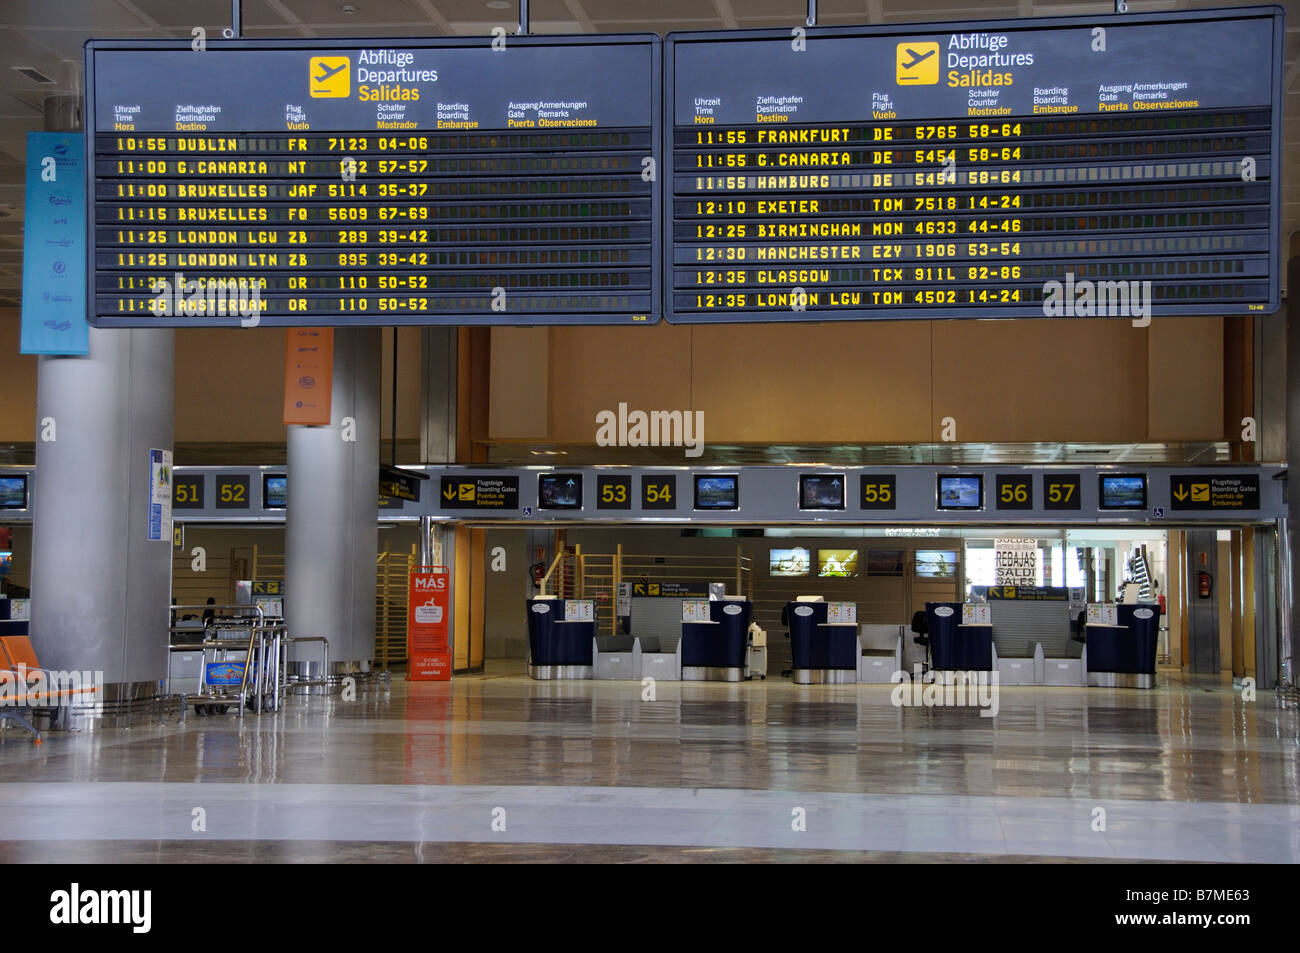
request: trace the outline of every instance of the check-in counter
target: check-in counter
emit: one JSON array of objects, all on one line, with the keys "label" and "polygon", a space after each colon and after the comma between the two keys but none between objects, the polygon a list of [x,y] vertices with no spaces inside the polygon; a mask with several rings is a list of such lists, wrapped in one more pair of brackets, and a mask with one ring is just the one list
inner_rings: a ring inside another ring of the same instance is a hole
[{"label": "check-in counter", "polygon": [[748,629],[752,615],[752,603],[747,600],[700,600],[700,608],[707,605],[708,618],[681,622],[681,680],[741,681],[744,677],[747,663]]},{"label": "check-in counter", "polygon": [[1116,607],[1116,623],[1088,623],[1085,627],[1086,643],[1087,685],[1098,687],[1154,688],[1155,684],[1159,615],[1158,605],[1153,604],[1121,604]]},{"label": "check-in counter", "polygon": [[857,618],[850,621],[833,621],[828,619],[830,604],[825,602],[798,601],[787,603],[786,613],[791,643],[793,681],[797,684],[840,683],[856,683],[860,656]]},{"label": "check-in counter", "polygon": [[993,624],[993,637],[1001,685],[1034,684],[1065,686],[1082,686],[1086,683],[1081,644],[1074,637],[1073,620],[1085,606],[1083,590],[1079,588],[1022,586],[1001,586],[988,589],[988,606]]},{"label": "check-in counter", "polygon": [[583,679],[593,677],[593,661],[596,626],[591,600],[564,600],[553,598],[536,598],[528,601],[528,674],[535,679],[555,679],[562,678]]},{"label": "check-in counter", "polygon": [[963,624],[963,604],[956,602],[926,603],[926,608],[931,659],[930,669],[937,671],[993,671],[995,666],[991,623],[980,623]]}]

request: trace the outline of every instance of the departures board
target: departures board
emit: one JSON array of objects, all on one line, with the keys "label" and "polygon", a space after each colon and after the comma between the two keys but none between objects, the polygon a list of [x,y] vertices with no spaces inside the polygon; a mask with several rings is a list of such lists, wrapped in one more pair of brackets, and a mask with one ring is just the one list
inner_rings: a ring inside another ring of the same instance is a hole
[{"label": "departures board", "polygon": [[90,323],[95,327],[420,324],[610,324],[658,321],[660,314],[656,157],[661,94],[659,37],[639,36],[410,39],[215,41],[196,51],[188,41],[90,41],[86,47],[88,185],[94,210],[89,223]]},{"label": "departures board", "polygon": [[670,34],[665,41],[665,132],[673,179],[664,190],[666,317],[673,322],[1012,317],[1145,317],[1151,314],[1243,314],[1273,312],[1279,305],[1278,254],[1283,14],[1278,6],[1158,15],[1111,14],[1083,17],[878,27]]}]

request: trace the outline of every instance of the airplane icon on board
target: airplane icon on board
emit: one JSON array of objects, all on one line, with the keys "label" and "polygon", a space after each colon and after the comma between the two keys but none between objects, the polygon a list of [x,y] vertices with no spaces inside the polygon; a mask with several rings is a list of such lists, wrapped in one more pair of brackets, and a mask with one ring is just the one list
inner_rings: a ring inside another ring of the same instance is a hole
[{"label": "airplane icon on board", "polygon": [[909,47],[905,51],[911,59],[907,62],[900,65],[903,70],[910,70],[917,64],[935,54],[935,50],[926,51],[924,54],[920,54],[915,50]]},{"label": "airplane icon on board", "polygon": [[350,86],[348,70],[351,60],[346,56],[312,56],[309,61],[309,90],[312,98],[347,98],[350,94]]},{"label": "airplane icon on board", "polygon": [[896,82],[900,85],[930,85],[937,84],[939,77],[939,46],[937,42],[923,42],[906,41],[896,44]]},{"label": "airplane icon on board", "polygon": [[318,64],[322,72],[316,78],[316,82],[320,84],[324,83],[333,75],[346,68],[348,64],[344,62],[332,68],[322,61]]}]

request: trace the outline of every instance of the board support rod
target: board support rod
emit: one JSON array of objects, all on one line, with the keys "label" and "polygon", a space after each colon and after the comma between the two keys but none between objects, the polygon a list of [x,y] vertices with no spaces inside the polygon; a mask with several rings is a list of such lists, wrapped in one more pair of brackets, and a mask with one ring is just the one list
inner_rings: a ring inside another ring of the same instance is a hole
[{"label": "board support rod", "polygon": [[806,26],[813,27],[817,26],[817,0],[807,0],[807,9]]},{"label": "board support rod", "polygon": [[231,0],[231,17],[230,38],[240,38],[242,34],[242,0]]},{"label": "board support rod", "polygon": [[528,0],[519,0],[519,21],[517,35],[528,35],[530,28],[530,17]]}]

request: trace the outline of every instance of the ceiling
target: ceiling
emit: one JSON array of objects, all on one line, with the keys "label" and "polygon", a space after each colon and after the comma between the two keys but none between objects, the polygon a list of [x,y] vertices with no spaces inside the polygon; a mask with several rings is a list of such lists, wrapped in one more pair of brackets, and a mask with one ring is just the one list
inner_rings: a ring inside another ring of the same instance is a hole
[{"label": "ceiling", "polygon": [[[86,38],[189,38],[193,27],[202,25],[213,39],[230,23],[231,0],[5,0],[0,6],[0,306],[16,306],[20,292],[25,134],[43,127],[43,100],[59,93],[80,93],[81,49]],[[289,37],[489,35],[493,27],[504,26],[512,33],[518,17],[516,0],[243,0],[243,34],[248,37]],[[531,33],[597,33],[781,27],[802,24],[806,14],[806,0],[531,0]],[[1113,11],[1113,2],[1078,2],[1074,0],[819,0],[820,26],[1095,14]],[[1288,14],[1284,111],[1283,236],[1292,234],[1300,217],[1300,24],[1300,0],[1280,0]],[[1129,0],[1131,13],[1255,5],[1227,0]],[[16,70],[21,67],[34,68],[54,81],[43,85]]]}]

